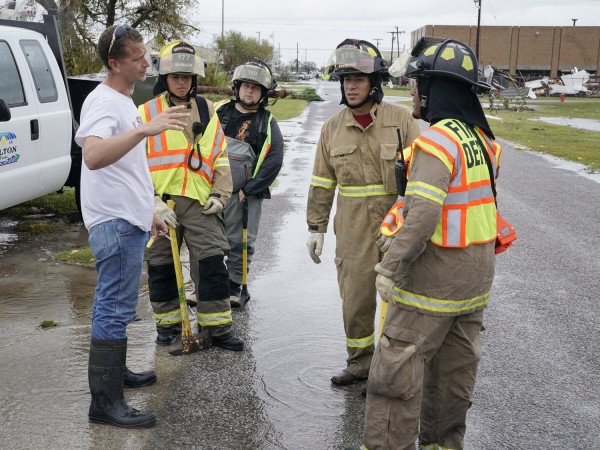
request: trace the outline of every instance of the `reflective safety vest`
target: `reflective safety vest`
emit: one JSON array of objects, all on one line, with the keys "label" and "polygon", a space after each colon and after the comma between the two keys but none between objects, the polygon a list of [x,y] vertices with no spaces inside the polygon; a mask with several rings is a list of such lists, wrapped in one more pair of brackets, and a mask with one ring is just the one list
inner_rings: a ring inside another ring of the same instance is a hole
[{"label": "reflective safety vest", "polygon": [[[256,176],[269,152],[271,148],[272,135],[271,128],[271,123],[273,116],[270,111],[265,111],[268,115],[267,127],[266,132],[266,138],[262,146],[256,162],[252,173],[252,177]],[[219,111],[223,107],[228,104],[232,102],[231,100],[221,100],[215,104],[215,112]],[[227,140],[242,142],[231,137],[227,136]],[[259,135],[262,130],[258,130]],[[259,115],[259,112],[255,113]]]},{"label": "reflective safety vest", "polygon": [[[147,142],[148,162],[156,193],[159,195],[168,194],[178,195],[199,200],[204,205],[212,189],[213,179],[215,169],[220,166],[229,166],[229,160],[222,155],[226,147],[225,137],[216,114],[214,113],[198,143],[194,145],[188,141],[183,131],[168,130],[156,136],[148,137]],[[170,108],[164,94],[138,107],[144,123],[151,120],[164,110]],[[191,168],[200,166],[198,170]]]},{"label": "reflective safety vest", "polygon": [[480,129],[475,130],[464,123],[454,119],[445,119],[430,127],[412,143],[413,153],[417,146],[425,152],[438,158],[452,174],[448,192],[426,183],[408,180],[406,195],[419,195],[442,205],[442,217],[431,239],[434,244],[445,247],[463,248],[473,244],[487,243],[496,239],[496,207],[488,167],[483,151],[488,153],[495,176],[501,148]]},{"label": "reflective safety vest", "polygon": [[396,202],[390,209],[384,218],[382,222],[380,227],[380,231],[383,236],[389,237],[393,236],[399,232],[402,226],[404,220],[403,215],[404,197],[398,196]]},{"label": "reflective safety vest", "polygon": [[[390,209],[382,221],[380,228],[380,233],[384,236],[389,237],[393,236],[399,232],[402,226],[404,220],[403,215],[403,209],[406,198],[399,195],[394,205]],[[405,164],[409,165],[412,153],[412,147],[408,147],[403,150]],[[407,174],[408,176],[408,169]]]}]

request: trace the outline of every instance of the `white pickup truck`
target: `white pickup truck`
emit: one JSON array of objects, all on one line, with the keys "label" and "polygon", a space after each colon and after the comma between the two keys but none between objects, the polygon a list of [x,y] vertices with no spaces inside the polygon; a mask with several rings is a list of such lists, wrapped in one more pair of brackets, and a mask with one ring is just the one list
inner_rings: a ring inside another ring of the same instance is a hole
[{"label": "white pickup truck", "polygon": [[[78,192],[81,167],[81,150],[74,142],[73,137],[78,125],[80,110],[85,98],[104,77],[98,76],[67,77],[64,65],[55,11],[50,11],[41,23],[7,20],[0,20],[0,98],[10,110],[2,114],[3,108],[0,104],[0,210],[60,190],[65,186],[75,187],[78,206],[79,198]],[[152,97],[152,79],[136,88],[135,100],[141,103]]]},{"label": "white pickup truck", "polygon": [[[0,210],[61,189],[67,182],[72,164],[71,149],[74,123],[64,69],[61,56],[57,29],[51,30],[50,25],[55,25],[54,15],[43,23],[0,21],[0,97],[10,109],[10,120],[0,123],[0,183],[2,187],[0,198]],[[52,36],[59,54],[57,58],[50,46]],[[78,186],[78,180],[69,185]],[[24,23],[29,29],[23,28]]]}]

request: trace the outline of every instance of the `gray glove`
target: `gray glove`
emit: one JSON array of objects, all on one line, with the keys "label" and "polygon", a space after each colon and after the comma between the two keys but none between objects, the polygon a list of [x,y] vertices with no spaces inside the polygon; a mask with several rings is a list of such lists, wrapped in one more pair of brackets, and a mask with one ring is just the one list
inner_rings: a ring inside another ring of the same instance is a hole
[{"label": "gray glove", "polygon": [[376,244],[379,248],[379,249],[382,254],[386,252],[389,248],[394,238],[394,236],[384,236],[380,234],[376,242]]},{"label": "gray glove", "polygon": [[178,225],[177,218],[175,212],[167,206],[167,204],[162,200],[160,196],[154,196],[154,214],[158,215],[169,227],[176,228]]},{"label": "gray glove", "polygon": [[314,263],[318,264],[321,263],[320,254],[321,256],[324,240],[324,233],[316,232],[311,232],[308,239],[307,244],[308,252]]},{"label": "gray glove", "polygon": [[389,302],[393,297],[395,283],[392,279],[388,278],[381,274],[378,274],[376,278],[376,288],[381,297],[385,302]]},{"label": "gray glove", "polygon": [[204,206],[202,213],[206,215],[214,214],[218,213],[222,211],[224,207],[223,203],[218,199],[215,197],[209,197]]}]

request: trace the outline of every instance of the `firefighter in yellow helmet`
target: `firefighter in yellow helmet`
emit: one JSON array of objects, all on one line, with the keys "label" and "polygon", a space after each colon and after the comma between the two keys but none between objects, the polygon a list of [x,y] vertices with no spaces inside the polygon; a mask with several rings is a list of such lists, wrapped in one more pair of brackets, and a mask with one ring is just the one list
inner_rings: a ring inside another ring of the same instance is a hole
[{"label": "firefighter in yellow helmet", "polygon": [[413,142],[405,199],[402,214],[404,221],[381,263],[376,266],[378,291],[389,305],[381,337],[374,354],[368,386],[363,449],[413,449],[417,438],[421,449],[462,449],[466,425],[466,414],[471,404],[480,354],[480,333],[483,321],[483,309],[487,306],[494,277],[496,228],[495,184],[501,149],[495,140],[476,93],[489,91],[490,86],[479,80],[477,59],[471,49],[459,41],[422,38],[408,57],[389,70],[396,76],[406,75],[417,80],[413,93],[413,115],[430,123],[430,127]]},{"label": "firefighter in yellow helmet", "polygon": [[379,227],[385,215],[397,197],[394,169],[398,148],[402,148],[418,136],[419,129],[408,108],[384,103],[382,84],[388,77],[388,68],[378,49],[368,42],[355,39],[346,39],[334,50],[327,64],[328,72],[340,76],[342,103],[346,107],[325,122],[318,142],[308,198],[307,213],[309,236],[307,244],[310,256],[318,264],[337,187],[338,194],[334,228],[336,239],[336,263],[339,288],[341,297],[348,358],[346,367],[330,379],[334,385],[347,385],[367,379],[375,344],[374,325],[376,307],[375,266],[381,259],[381,251],[377,244]]},{"label": "firefighter in yellow helmet", "polygon": [[[211,103],[196,94],[198,76],[204,76],[204,62],[194,47],[186,42],[177,40],[169,43],[161,49],[155,62],[159,75],[154,90],[156,97],[138,108],[144,122],[149,121],[168,106],[186,104],[192,116],[184,130],[167,131],[157,136],[149,138],[147,143],[148,161],[156,195],[155,208],[170,226],[176,227],[178,240],[185,239],[191,258],[197,261],[197,316],[198,327],[211,331],[213,345],[229,350],[238,351],[243,349],[244,341],[234,335],[229,297],[229,276],[223,260],[229,248],[224,229],[222,210],[232,192],[232,181],[226,150],[225,137]],[[158,334],[157,345],[171,345],[181,333],[181,319],[175,270],[169,240],[163,239],[156,241],[148,252],[148,270],[150,297]],[[163,202],[168,199],[176,201],[173,212]]]}]

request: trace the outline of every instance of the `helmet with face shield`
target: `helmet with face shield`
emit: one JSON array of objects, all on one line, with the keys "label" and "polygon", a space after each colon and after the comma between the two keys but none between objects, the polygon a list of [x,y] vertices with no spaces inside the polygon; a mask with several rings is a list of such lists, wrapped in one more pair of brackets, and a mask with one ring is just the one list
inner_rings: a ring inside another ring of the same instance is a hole
[{"label": "helmet with face shield", "polygon": [[345,76],[350,75],[368,75],[371,86],[371,90],[367,98],[358,105],[352,106],[352,108],[357,108],[365,104],[372,99],[379,104],[383,98],[383,94],[382,83],[389,79],[387,63],[377,48],[372,44],[367,41],[349,38],[340,43],[330,56],[326,64],[326,73],[339,76],[341,85],[342,99],[341,103],[349,106],[345,94],[343,86]]},{"label": "helmet with face shield", "polygon": [[188,100],[195,95],[197,86],[197,80],[198,76],[205,77],[205,64],[195,47],[184,41],[176,40],[165,45],[160,51],[157,57],[153,59],[153,63],[159,74],[157,81],[154,87],[154,95],[158,95],[163,92],[168,90],[168,86],[166,82],[167,75],[171,74],[188,75],[192,76],[192,86],[185,99]]},{"label": "helmet with face shield", "polygon": [[[240,103],[247,108],[252,109],[253,107],[266,106],[268,101],[268,91],[273,90],[278,86],[268,65],[263,61],[257,58],[255,58],[237,67],[234,71],[232,78],[231,86],[234,91],[236,99]],[[242,102],[239,95],[240,86],[243,82],[255,84],[261,87],[261,98],[255,105],[247,105]]]}]

